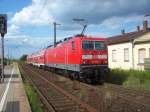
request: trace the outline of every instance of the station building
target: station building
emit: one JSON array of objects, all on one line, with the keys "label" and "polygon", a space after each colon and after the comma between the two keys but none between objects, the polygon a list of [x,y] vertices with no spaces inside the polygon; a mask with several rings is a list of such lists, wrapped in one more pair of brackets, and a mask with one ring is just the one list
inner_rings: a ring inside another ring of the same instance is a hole
[{"label": "station building", "polygon": [[144,21],[143,22],[143,29],[140,29],[139,25],[138,27],[137,25],[137,30],[133,32],[125,33],[125,32],[123,29],[121,35],[115,36],[108,38],[108,54],[109,60],[108,58],[109,67],[112,68],[130,69],[133,69],[144,70],[144,66],[145,58],[150,58],[150,28],[148,28],[148,21],[146,20]]}]

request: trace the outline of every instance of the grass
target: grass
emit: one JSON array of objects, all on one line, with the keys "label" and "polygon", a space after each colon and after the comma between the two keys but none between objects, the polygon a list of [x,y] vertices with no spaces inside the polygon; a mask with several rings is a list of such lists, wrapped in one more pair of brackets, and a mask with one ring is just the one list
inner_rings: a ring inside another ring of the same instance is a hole
[{"label": "grass", "polygon": [[28,82],[24,82],[24,86],[28,97],[29,101],[32,111],[33,112],[43,112],[43,110],[40,102],[36,93],[33,88]]},{"label": "grass", "polygon": [[115,84],[123,85],[124,86],[133,88],[137,89],[146,90],[150,90],[150,71],[146,71],[134,70],[130,69],[132,70],[115,69],[112,69],[109,75],[106,76],[106,82],[112,83]]}]

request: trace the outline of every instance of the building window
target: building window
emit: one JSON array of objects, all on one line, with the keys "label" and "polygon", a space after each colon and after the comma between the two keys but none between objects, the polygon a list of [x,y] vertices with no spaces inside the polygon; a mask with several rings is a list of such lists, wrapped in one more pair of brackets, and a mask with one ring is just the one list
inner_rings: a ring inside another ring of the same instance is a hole
[{"label": "building window", "polygon": [[125,48],[124,51],[124,60],[125,62],[129,62],[129,48]]},{"label": "building window", "polygon": [[143,64],[144,62],[145,56],[146,58],[146,53],[144,47],[143,49],[139,49],[138,52],[138,60],[139,64]]},{"label": "building window", "polygon": [[75,43],[76,42],[72,41],[72,50],[76,49],[75,48]]},{"label": "building window", "polygon": [[112,61],[115,62],[117,61],[116,56],[117,58],[116,54],[116,50],[112,50]]}]

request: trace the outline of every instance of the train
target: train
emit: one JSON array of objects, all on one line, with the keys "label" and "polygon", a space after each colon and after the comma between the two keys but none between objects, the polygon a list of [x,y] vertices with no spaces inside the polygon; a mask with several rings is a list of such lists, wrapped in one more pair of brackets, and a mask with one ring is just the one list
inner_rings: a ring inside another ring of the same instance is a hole
[{"label": "train", "polygon": [[62,41],[57,42],[56,45],[51,45],[44,49],[27,56],[27,63],[32,65],[37,66],[40,68],[47,69],[54,71],[59,71],[63,72],[66,76],[72,79],[93,83],[103,83],[105,75],[107,74],[109,70],[108,65],[108,55],[107,51],[106,38],[102,38],[87,36],[80,35],[76,35],[68,38],[66,38]]}]

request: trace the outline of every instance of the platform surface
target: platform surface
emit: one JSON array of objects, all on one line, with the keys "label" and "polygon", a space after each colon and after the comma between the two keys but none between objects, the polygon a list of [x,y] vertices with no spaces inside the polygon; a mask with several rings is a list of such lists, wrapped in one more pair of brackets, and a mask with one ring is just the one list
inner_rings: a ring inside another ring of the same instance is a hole
[{"label": "platform surface", "polygon": [[5,79],[4,83],[1,83],[0,86],[0,112],[31,112],[31,108],[30,108],[29,104],[24,88],[21,77],[18,66],[16,63],[9,66],[6,66],[4,71],[5,73]]}]

